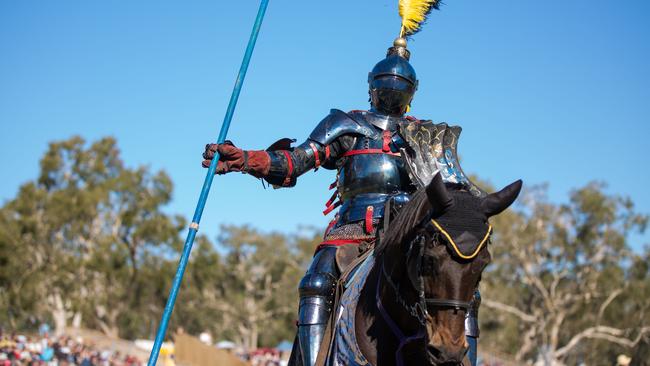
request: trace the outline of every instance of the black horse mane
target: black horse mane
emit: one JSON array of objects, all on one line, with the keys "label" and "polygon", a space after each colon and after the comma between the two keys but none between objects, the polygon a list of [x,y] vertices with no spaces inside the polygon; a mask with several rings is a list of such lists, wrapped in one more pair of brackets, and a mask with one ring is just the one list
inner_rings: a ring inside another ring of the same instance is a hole
[{"label": "black horse mane", "polygon": [[[397,245],[411,239],[414,234],[414,229],[416,228],[426,220],[430,219],[432,206],[426,192],[426,187],[422,187],[413,194],[410,201],[400,210],[394,220],[391,220],[388,228],[384,228],[384,233],[380,237],[379,241],[375,247],[375,254],[380,255],[384,253],[387,248],[393,245]],[[448,190],[457,192],[462,191],[466,191],[466,187],[461,184],[446,183],[445,185]],[[388,211],[384,214],[390,214]]]}]

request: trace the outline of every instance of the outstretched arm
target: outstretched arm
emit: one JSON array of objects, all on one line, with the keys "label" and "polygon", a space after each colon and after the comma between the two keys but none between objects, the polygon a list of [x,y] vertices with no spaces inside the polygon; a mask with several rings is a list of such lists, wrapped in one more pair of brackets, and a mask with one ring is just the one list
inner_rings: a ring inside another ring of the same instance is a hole
[{"label": "outstretched arm", "polygon": [[306,141],[295,148],[290,147],[291,139],[281,139],[265,151],[247,151],[237,148],[230,141],[220,145],[214,144],[208,144],[203,155],[204,159],[203,166],[208,167],[217,150],[220,155],[216,173],[223,174],[233,171],[244,172],[263,179],[275,186],[290,187],[295,185],[298,177],[312,168],[317,169],[321,166],[327,169],[334,169],[344,153],[352,148],[358,136],[372,136],[377,134],[377,130],[366,122],[358,121],[340,110],[332,109],[329,114],[319,123]]},{"label": "outstretched arm", "polygon": [[295,185],[298,177],[311,169],[317,169],[322,166],[327,169],[332,169],[336,168],[336,163],[339,159],[354,143],[354,136],[341,136],[330,144],[324,145],[318,142],[308,139],[304,142],[293,149],[285,149],[269,151],[271,161],[269,173],[265,179],[271,184],[286,187],[290,187]]},{"label": "outstretched arm", "polygon": [[208,167],[217,150],[220,155],[216,173],[221,174],[232,172],[241,172],[250,174],[258,178],[262,178],[274,186],[291,187],[295,185],[298,177],[311,169],[317,169],[321,166],[327,169],[336,169],[336,162],[344,152],[352,147],[355,137],[351,135],[342,135],[329,144],[325,145],[310,139],[294,148],[287,146],[280,148],[272,148],[266,151],[244,150],[238,148],[228,141],[223,144],[207,144],[203,156],[203,167]]}]

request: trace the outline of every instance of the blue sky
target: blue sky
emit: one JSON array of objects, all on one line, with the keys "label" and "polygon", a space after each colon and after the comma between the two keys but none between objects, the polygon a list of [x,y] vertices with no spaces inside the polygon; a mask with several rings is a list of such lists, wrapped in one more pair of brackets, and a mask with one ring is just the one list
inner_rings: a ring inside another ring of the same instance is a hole
[{"label": "blue sky", "polygon": [[[551,200],[565,202],[569,191],[594,180],[607,181],[611,192],[630,196],[642,212],[650,213],[648,158],[650,143],[650,1],[466,1],[448,0],[409,45],[421,85],[411,110],[414,116],[461,125],[464,129],[459,146],[465,172],[476,173],[500,187],[521,177],[527,185],[549,182]],[[10,0],[0,2],[0,161],[3,171],[0,183],[0,202],[13,198],[20,184],[37,176],[39,160],[50,141],[78,134],[90,140],[111,134],[117,138],[127,165],[146,165],[169,172],[175,183],[174,199],[168,210],[191,217],[204,175],[199,159],[205,142],[215,141],[258,5],[257,1],[55,1]],[[331,107],[346,110],[367,108],[367,72],[382,58],[399,30],[396,1],[271,1],[228,138],[247,148],[264,148],[281,136],[303,140]],[[321,213],[334,173],[322,170],[302,176],[294,189],[263,190],[260,182],[239,174],[216,178],[200,230],[214,236],[220,223],[250,224],[265,230],[293,231],[300,225],[326,226],[327,220]],[[649,234],[632,238],[636,248],[650,241]]]}]

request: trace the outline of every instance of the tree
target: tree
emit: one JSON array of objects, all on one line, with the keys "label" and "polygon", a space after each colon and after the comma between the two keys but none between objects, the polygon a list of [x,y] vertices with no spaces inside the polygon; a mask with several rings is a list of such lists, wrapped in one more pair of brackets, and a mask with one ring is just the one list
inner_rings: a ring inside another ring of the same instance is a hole
[{"label": "tree", "polygon": [[115,179],[108,195],[108,200],[102,203],[100,216],[103,228],[95,235],[94,249],[85,267],[87,274],[87,285],[84,290],[93,307],[89,312],[99,327],[105,333],[112,336],[118,336],[120,316],[134,309],[145,310],[149,304],[143,303],[144,293],[148,290],[146,282],[141,279],[141,272],[156,267],[151,257],[166,253],[173,254],[180,245],[178,234],[184,226],[184,221],[181,217],[172,218],[162,212],[162,206],[170,201],[172,187],[171,180],[163,171],[151,176],[146,168],[141,167],[135,170],[123,169]]},{"label": "tree", "polygon": [[520,211],[507,213],[495,219],[496,233],[492,244],[493,264],[484,275],[484,304],[488,309],[483,316],[487,337],[498,340],[489,345],[514,353],[518,361],[532,361],[537,359],[547,365],[577,364],[584,362],[591,364],[607,364],[620,352],[633,349],[647,340],[650,331],[647,297],[638,296],[639,286],[647,292],[648,280],[647,268],[627,244],[628,234],[635,230],[644,231],[648,217],[636,213],[631,200],[605,194],[601,184],[591,184],[572,192],[569,204],[555,205],[547,200],[543,187],[526,193]]},{"label": "tree", "polygon": [[[37,245],[43,235],[40,230],[36,230],[34,217],[31,213],[37,209],[30,202],[40,196],[32,184],[22,188],[19,195],[27,199],[12,203],[11,210],[7,207],[0,210],[0,323],[9,325],[13,329],[28,326],[32,320],[30,315],[42,313],[45,307],[41,299],[42,285],[45,275],[40,269],[45,261],[43,252],[34,252],[29,248]],[[23,221],[17,218],[21,215],[28,216]]]},{"label": "tree", "polygon": [[[12,329],[30,327],[37,320],[54,322],[56,332],[61,334],[70,323],[101,330],[108,335],[130,338],[153,336],[166,302],[182,244],[180,234],[185,226],[185,219],[164,213],[164,206],[171,200],[172,182],[163,171],[153,172],[147,167],[128,167],[122,160],[114,138],[102,138],[89,144],[78,136],[67,140],[52,142],[40,162],[41,168],[38,178],[22,185],[17,195],[0,209],[0,322],[9,324]],[[201,234],[197,240],[171,322],[171,328],[183,327],[188,333],[195,334],[208,330],[222,337],[231,337],[249,348],[255,348],[258,344],[271,345],[293,336],[297,305],[297,285],[318,241],[319,234],[309,228],[297,234],[261,233],[249,227],[227,226],[223,227],[217,246]]]},{"label": "tree", "polygon": [[[631,314],[635,314],[635,317],[631,317],[627,322],[638,320],[640,324],[650,324],[650,294],[650,246],[646,246],[644,254],[635,256],[629,272],[628,286],[629,291],[622,295],[621,301],[625,304],[629,304],[626,310]],[[631,353],[635,365],[650,365],[650,337],[646,337],[639,342]],[[609,320],[614,322],[619,320],[614,318]]]},{"label": "tree", "polygon": [[[14,284],[9,284],[7,288],[30,288],[36,297],[30,300],[38,303],[31,308],[48,308],[58,334],[62,332],[71,315],[80,313],[75,303],[80,294],[78,271],[85,259],[95,230],[99,226],[98,215],[98,205],[105,197],[105,183],[114,178],[117,170],[121,168],[121,164],[112,148],[113,142],[107,139],[101,140],[84,150],[84,140],[77,137],[65,141],[51,143],[48,151],[41,161],[41,173],[37,181],[27,183],[21,187],[17,198],[3,207],[4,227],[3,246],[15,247],[32,259],[24,262],[20,257],[10,256],[10,261],[17,265],[28,264],[28,269]],[[6,229],[13,225],[15,229]]]},{"label": "tree", "polygon": [[319,234],[313,233],[307,236],[289,236],[277,233],[263,234],[249,227],[223,226],[218,245],[226,252],[222,266],[224,273],[223,281],[211,289],[208,298],[212,305],[214,311],[220,313],[222,322],[217,328],[217,333],[232,337],[247,349],[256,349],[261,338],[267,345],[292,337],[295,329],[292,324],[297,308],[297,284],[304,270],[305,257],[309,255],[304,249],[311,247],[312,254]]},{"label": "tree", "polygon": [[84,314],[87,324],[95,324],[109,335],[117,336],[119,316],[137,305],[144,286],[139,275],[140,268],[145,266],[154,249],[164,254],[164,244],[173,249],[178,243],[178,232],[182,226],[182,220],[169,217],[160,210],[171,198],[172,181],[163,171],[153,174],[145,167],[131,169],[124,166],[113,138],[103,138],[87,146],[82,138],[74,137],[65,141],[53,142],[42,159],[39,179],[22,185],[17,197],[2,208],[0,219],[0,260],[8,264],[2,275],[2,304],[11,310],[8,321],[16,323],[18,314],[28,309],[35,311],[40,317],[51,316],[57,333],[63,332],[72,317],[79,324]]}]

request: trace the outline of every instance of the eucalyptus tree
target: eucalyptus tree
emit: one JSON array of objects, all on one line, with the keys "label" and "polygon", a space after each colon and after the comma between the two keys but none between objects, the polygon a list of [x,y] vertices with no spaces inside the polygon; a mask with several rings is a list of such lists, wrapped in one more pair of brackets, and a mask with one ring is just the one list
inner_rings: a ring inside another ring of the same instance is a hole
[{"label": "eucalyptus tree", "polygon": [[636,213],[632,201],[618,196],[606,194],[601,184],[591,184],[572,191],[568,204],[554,204],[547,199],[544,187],[527,192],[519,211],[497,218],[495,224],[497,228],[492,247],[493,263],[490,270],[484,274],[484,311],[482,315],[485,345],[513,353],[518,361],[536,361],[549,365],[576,364],[610,364],[619,353],[631,353],[646,342],[650,333],[650,322],[648,316],[648,269],[637,253],[630,248],[629,237],[631,233],[644,230],[648,220],[647,216]]},{"label": "eucalyptus tree", "polygon": [[108,334],[117,336],[121,316],[140,307],[146,287],[141,280],[141,270],[150,268],[151,258],[178,249],[178,234],[183,221],[168,215],[161,210],[171,200],[172,182],[163,171],[152,173],[148,167],[128,168],[122,160],[114,138],[103,138],[89,144],[81,137],[73,137],[67,140],[52,142],[40,162],[40,173],[37,179],[22,185],[16,197],[4,205],[0,218],[0,258],[8,264],[2,269],[2,305],[12,310],[8,320],[16,322],[19,313],[33,312],[43,318],[51,318],[57,332],[61,332],[72,321],[98,327]]},{"label": "eucalyptus tree", "polygon": [[318,234],[313,231],[306,233],[292,235],[277,233],[262,233],[248,226],[223,226],[217,243],[224,252],[222,263],[224,274],[223,280],[208,299],[217,313],[222,317],[217,331],[221,334],[230,337],[248,349],[256,349],[261,340],[265,345],[274,345],[280,340],[289,338],[293,336],[296,313],[297,285],[304,270],[306,259],[312,254],[318,239]]}]

